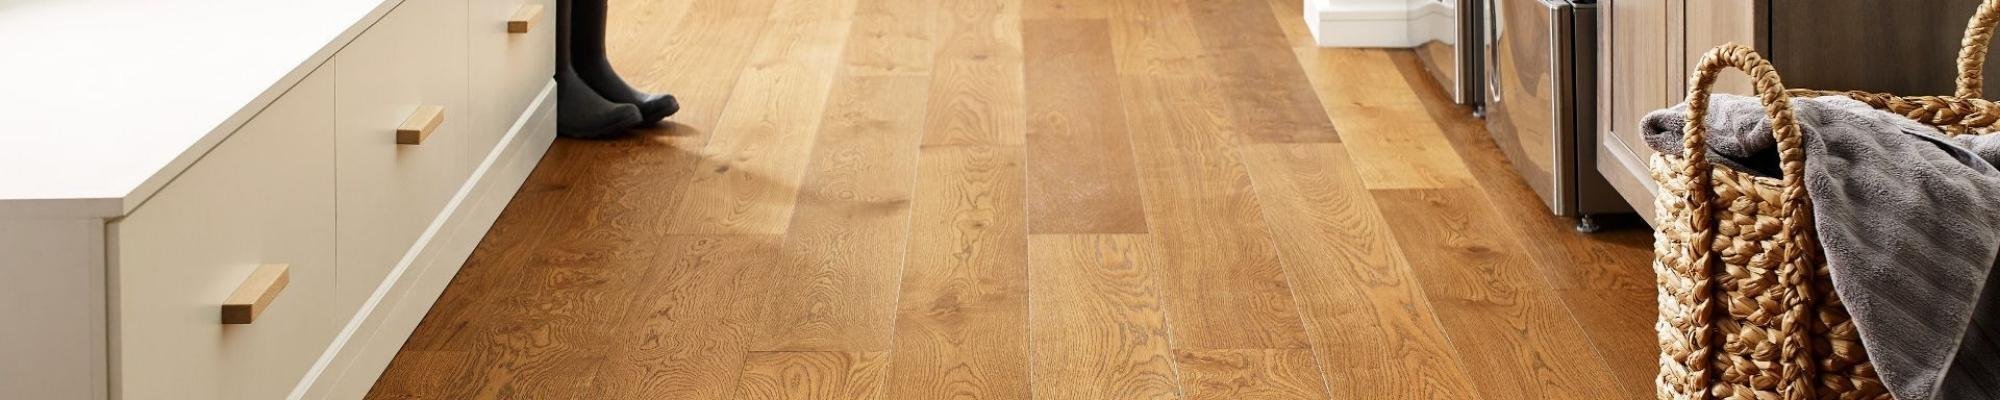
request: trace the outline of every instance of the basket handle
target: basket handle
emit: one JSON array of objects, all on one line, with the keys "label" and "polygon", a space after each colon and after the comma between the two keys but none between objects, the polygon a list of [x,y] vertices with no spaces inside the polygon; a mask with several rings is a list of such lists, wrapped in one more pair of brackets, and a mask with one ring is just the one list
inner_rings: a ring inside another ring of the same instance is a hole
[{"label": "basket handle", "polygon": [[[1805,327],[1814,316],[1810,308],[1812,290],[1809,279],[1815,238],[1811,230],[1811,210],[1804,182],[1804,154],[1801,131],[1786,90],[1775,69],[1751,48],[1735,43],[1728,43],[1711,50],[1702,57],[1690,81],[1687,97],[1688,121],[1684,129],[1685,163],[1681,172],[1689,178],[1685,198],[1690,208],[1688,225],[1695,234],[1693,256],[1701,274],[1706,274],[1715,252],[1708,248],[1715,239],[1712,167],[1707,161],[1706,120],[1712,86],[1722,70],[1734,67],[1751,75],[1756,94],[1771,121],[1772,133],[1776,140],[1783,177],[1780,198],[1781,227],[1777,237],[1783,239],[1773,249],[1781,259],[1778,269],[1780,281],[1795,294],[1784,299],[1786,311],[1779,320],[1780,332],[1792,332],[1780,341],[1779,350],[1781,354],[1779,391],[1787,398],[1813,398],[1817,376]],[[1710,340],[1715,340],[1715,331],[1701,333]],[[1711,352],[1699,363],[1708,363]],[[1704,381],[1713,372],[1704,370]]]},{"label": "basket handle", "polygon": [[1957,79],[1958,89],[1955,96],[1965,98],[1980,98],[1982,93],[1984,66],[1996,25],[2000,23],[2000,0],[1987,0],[1982,2],[1969,22],[1962,40],[1961,47],[1957,61],[1959,72]]},{"label": "basket handle", "polygon": [[[1688,105],[1688,122],[1684,129],[1684,155],[1688,161],[1682,173],[1697,182],[1705,182],[1708,175],[1707,150],[1708,127],[1705,122],[1714,83],[1723,69],[1732,68],[1744,71],[1752,77],[1754,90],[1772,123],[1772,133],[1775,138],[1787,193],[1794,187],[1802,187],[1804,153],[1801,142],[1801,132],[1792,109],[1790,97],[1775,69],[1750,47],[1735,43],[1727,43],[1709,51],[1702,57],[1690,79],[1686,101]],[[1804,190],[1799,190],[1802,199]]]}]

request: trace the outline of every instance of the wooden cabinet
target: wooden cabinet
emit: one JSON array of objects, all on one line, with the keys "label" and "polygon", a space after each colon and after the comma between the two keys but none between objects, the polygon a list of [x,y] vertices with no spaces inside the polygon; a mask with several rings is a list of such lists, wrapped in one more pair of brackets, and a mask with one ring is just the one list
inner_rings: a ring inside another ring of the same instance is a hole
[{"label": "wooden cabinet", "polygon": [[[150,119],[144,126],[187,137],[173,145],[143,146],[158,135],[126,137],[115,150],[136,155],[78,164],[76,170],[130,170],[130,175],[161,176],[156,186],[134,185],[99,195],[97,190],[0,186],[0,299],[0,334],[0,399],[94,400],[189,399],[361,399],[510,199],[555,136],[553,0],[367,0],[360,2],[287,2],[282,7],[249,0],[215,2],[178,2],[171,6],[233,16],[208,22],[286,19],[284,26],[316,36],[255,41],[229,58],[230,68],[202,69],[208,53],[149,59],[143,67],[198,71],[173,78],[202,81],[267,72],[206,89],[243,96],[189,102],[182,92],[152,106],[190,114],[241,115],[241,121]],[[126,158],[185,159],[144,169]],[[204,39],[218,48],[241,32]],[[94,143],[101,136],[53,138]],[[64,147],[30,141],[41,152]],[[30,168],[14,168],[11,174],[42,174]],[[155,30],[154,35],[188,34],[178,30]]]},{"label": "wooden cabinet", "polygon": [[[1599,148],[1597,167],[1631,206],[1650,221],[1655,194],[1647,164],[1652,152],[1639,133],[1639,120],[1648,112],[1682,102],[1692,64],[1717,45],[1731,42],[1752,45],[1774,64],[1788,87],[1882,92],[1912,95],[1943,95],[1955,92],[1956,59],[1966,22],[1982,0],[1940,0],[1919,5],[1897,0],[1602,0],[1600,13]],[[1717,93],[1752,94],[1746,74],[1726,72],[1715,85]],[[2000,94],[2000,84],[1984,87],[1988,99]],[[2000,65],[2000,53],[1990,53],[1988,65]]]}]

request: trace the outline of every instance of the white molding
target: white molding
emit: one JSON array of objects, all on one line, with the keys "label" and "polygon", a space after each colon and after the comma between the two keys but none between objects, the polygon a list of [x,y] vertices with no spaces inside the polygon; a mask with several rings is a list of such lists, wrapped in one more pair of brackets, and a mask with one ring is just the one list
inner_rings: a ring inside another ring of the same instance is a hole
[{"label": "white molding", "polygon": [[367,393],[517,191],[555,138],[555,83],[551,80],[482,163],[423,235],[347,325],[290,394],[289,399],[360,399]]},{"label": "white molding", "polygon": [[[1412,16],[1422,12],[1426,18],[1438,8],[1443,8],[1443,27],[1448,34],[1451,25],[1449,8],[1438,4],[1431,0],[1305,0],[1305,20],[1320,47],[1365,47],[1412,48],[1434,38],[1428,33],[1436,30],[1427,26],[1438,24],[1430,18],[1418,21]],[[1419,23],[1428,24],[1421,29],[1417,29]]]}]

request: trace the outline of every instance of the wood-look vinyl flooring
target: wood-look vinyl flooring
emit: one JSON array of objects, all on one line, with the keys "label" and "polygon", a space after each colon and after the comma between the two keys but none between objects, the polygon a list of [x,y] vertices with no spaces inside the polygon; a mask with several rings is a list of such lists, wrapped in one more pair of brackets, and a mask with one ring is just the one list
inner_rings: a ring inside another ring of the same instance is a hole
[{"label": "wood-look vinyl flooring", "polygon": [[1639,399],[1651,397],[1653,297],[1648,230],[1632,221],[1597,235],[1580,235],[1548,212],[1509,166],[1478,120],[1450,102],[1408,51],[1314,48],[1296,0],[612,0],[611,45],[616,66],[636,85],[679,95],[685,110],[666,124],[615,141],[558,140],[369,394],[374,399]]}]

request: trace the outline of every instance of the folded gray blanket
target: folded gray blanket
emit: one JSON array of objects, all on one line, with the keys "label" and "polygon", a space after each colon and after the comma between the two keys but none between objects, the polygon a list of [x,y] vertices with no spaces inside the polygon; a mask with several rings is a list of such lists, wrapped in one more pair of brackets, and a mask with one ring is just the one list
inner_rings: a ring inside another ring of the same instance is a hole
[{"label": "folded gray blanket", "polygon": [[[2000,282],[2000,274],[1992,274],[2000,247],[2000,169],[2000,135],[1948,139],[1936,129],[1843,97],[1793,99],[1795,113],[1805,134],[1805,182],[1814,207],[1815,223],[1836,290],[1846,304],[1880,376],[1899,400],[2000,399]],[[1778,176],[1778,159],[1766,116],[1756,98],[1716,94],[1709,115],[1711,159],[1730,168],[1770,177]],[[1643,122],[1647,143],[1660,152],[1680,153],[1686,114],[1684,104],[1648,115]]]}]

